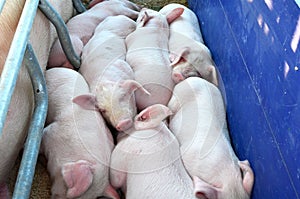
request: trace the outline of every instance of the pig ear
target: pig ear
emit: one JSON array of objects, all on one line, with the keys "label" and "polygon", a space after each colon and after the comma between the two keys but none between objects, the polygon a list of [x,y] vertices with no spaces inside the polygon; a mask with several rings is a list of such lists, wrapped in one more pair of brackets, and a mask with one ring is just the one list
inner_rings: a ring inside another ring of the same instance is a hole
[{"label": "pig ear", "polygon": [[94,0],[90,1],[90,3],[88,4],[88,8],[91,8],[97,4],[102,2],[106,0]]},{"label": "pig ear", "polygon": [[80,95],[72,99],[73,103],[77,104],[78,105],[84,109],[89,110],[96,110],[97,105],[96,105],[97,103],[96,96],[91,94],[83,94],[85,95]]},{"label": "pig ear", "polygon": [[208,69],[210,74],[210,78],[209,81],[215,85],[218,86],[218,79],[216,70],[215,66],[211,65],[208,67]]},{"label": "pig ear", "polygon": [[215,187],[207,183],[198,177],[197,176],[193,176],[194,190],[194,191],[196,198],[204,199],[202,198],[209,199],[217,199],[218,191]]},{"label": "pig ear", "polygon": [[174,55],[172,52],[169,56],[169,57],[171,64],[169,65],[173,66],[177,64],[184,59],[184,55],[185,56],[190,52],[190,48],[189,47],[185,47],[181,49],[177,52],[176,51]]},{"label": "pig ear", "polygon": [[245,161],[239,161],[238,163],[243,174],[243,186],[245,190],[248,194],[249,195],[251,195],[252,187],[253,189],[254,179],[254,174],[252,169],[251,168],[248,160],[243,160]]},{"label": "pig ear", "polygon": [[145,24],[149,21],[150,17],[148,13],[146,12],[148,11],[143,11],[143,9],[140,13],[139,21],[137,23],[137,27],[141,27],[145,26]]},{"label": "pig ear", "polygon": [[78,197],[84,193],[89,187],[92,183],[93,179],[93,171],[94,173],[93,165],[89,162],[84,160],[80,160],[76,162],[68,163],[64,164],[62,168],[62,175],[65,182],[68,188],[67,191],[67,198],[73,198]]},{"label": "pig ear", "polygon": [[184,11],[184,8],[177,8],[173,9],[170,13],[168,13],[166,17],[167,19],[168,24],[170,24],[179,17],[181,16]]},{"label": "pig ear", "polygon": [[173,114],[171,110],[167,107],[164,105],[160,104],[156,104],[151,106],[150,106],[145,109],[138,114],[135,118],[135,129],[137,130],[156,127],[160,124],[160,122],[168,116]]},{"label": "pig ear", "polygon": [[105,196],[110,198],[113,199],[120,199],[119,195],[113,187],[109,184],[106,188],[105,187],[104,194]]},{"label": "pig ear", "polygon": [[125,80],[122,84],[121,86],[126,89],[128,89],[128,90],[130,93],[133,92],[138,89],[141,89],[145,94],[150,95],[150,93],[138,82],[134,80]]}]

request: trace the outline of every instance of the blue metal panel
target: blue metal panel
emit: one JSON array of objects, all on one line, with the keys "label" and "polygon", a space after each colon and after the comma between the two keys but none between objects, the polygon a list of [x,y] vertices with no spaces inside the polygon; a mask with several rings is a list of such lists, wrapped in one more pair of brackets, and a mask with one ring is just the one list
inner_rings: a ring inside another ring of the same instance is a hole
[{"label": "blue metal panel", "polygon": [[255,182],[252,198],[258,199],[263,198],[283,199],[284,198],[300,198],[300,49],[300,10],[295,1],[279,0],[275,1],[271,0],[260,1],[254,0],[235,0],[231,1],[221,0],[189,0],[189,6],[198,16],[205,43],[211,50],[214,59],[224,82],[227,100],[227,114],[230,131],[234,148],[240,159],[249,159],[255,173]]}]

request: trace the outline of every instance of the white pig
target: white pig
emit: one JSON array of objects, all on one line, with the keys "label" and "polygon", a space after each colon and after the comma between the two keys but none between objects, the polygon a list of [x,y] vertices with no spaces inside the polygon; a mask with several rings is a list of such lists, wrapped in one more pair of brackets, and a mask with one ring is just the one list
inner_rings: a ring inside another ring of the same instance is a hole
[{"label": "white pig", "polygon": [[[111,0],[109,1],[104,1],[97,4],[83,13],[78,15],[74,17],[68,21],[67,26],[74,49],[78,55],[81,55],[83,48],[92,36],[96,27],[100,23],[109,16],[124,15],[129,17],[133,19],[136,19],[138,15],[138,11],[140,8],[132,2],[125,0]],[[48,64],[48,68],[57,67],[61,67],[74,68],[70,63],[66,57],[60,44],[59,40],[56,40],[51,50]]]},{"label": "white pig", "polygon": [[53,68],[45,72],[49,99],[49,108],[41,146],[41,151],[45,156],[48,162],[47,167],[52,181],[51,198],[70,198],[95,199],[101,196],[119,198],[117,193],[111,186],[109,182],[109,166],[111,153],[114,146],[111,134],[99,112],[90,110],[85,110],[78,106],[72,102],[73,97],[89,92],[88,85],[82,76],[77,72],[73,70],[64,68]]},{"label": "white pig", "polygon": [[[202,36],[201,30],[199,25],[197,17],[194,12],[187,7],[183,5],[176,3],[171,3],[166,5],[158,11],[161,12],[159,13],[166,15],[170,13],[173,9],[178,8],[183,8],[184,10],[181,16],[180,16],[176,19],[170,24],[170,38],[171,40],[172,38],[173,40],[172,35],[173,32],[177,32],[181,34],[198,42],[204,43]],[[172,40],[169,42],[171,43],[173,41]]]},{"label": "white pig", "polygon": [[193,194],[193,185],[192,180],[187,173],[181,161],[178,141],[162,121],[166,117],[172,113],[165,105],[155,104],[141,111],[135,118],[134,127],[125,132],[123,136],[118,138],[118,142],[112,154],[111,160],[110,177],[112,185],[117,188],[122,188],[125,194],[127,199],[135,199],[140,198],[171,199],[178,198],[191,199],[196,197]]},{"label": "white pig", "polygon": [[171,66],[173,66],[172,79],[177,83],[188,77],[194,76],[198,76],[203,78],[207,80],[216,85],[218,85],[218,79],[216,69],[213,61],[211,55],[210,51],[204,44],[200,28],[197,17],[193,11],[183,5],[172,3],[163,7],[159,12],[163,14],[167,14],[171,12],[175,8],[179,7],[185,9],[182,15],[173,21],[170,25],[170,31],[169,46]]},{"label": "white pig", "polygon": [[98,108],[109,123],[119,131],[124,131],[132,126],[132,120],[136,113],[136,105],[134,91],[141,86],[138,82],[134,81],[134,74],[131,67],[124,61],[126,52],[125,39],[126,36],[135,29],[137,23],[125,16],[108,16],[96,29],[94,35],[85,47],[82,56],[82,65],[79,71],[85,78],[89,85],[93,94],[94,95],[88,95],[78,96],[75,102],[88,109]]},{"label": "white pig", "polygon": [[132,67],[134,71],[136,80],[144,86],[146,90],[148,90],[151,95],[150,96],[146,95],[143,91],[139,90],[136,91],[136,98],[138,110],[142,110],[149,106],[157,103],[166,105],[170,99],[174,85],[171,76],[172,69],[170,65],[168,50],[169,30],[169,24],[182,14],[183,8],[175,9],[168,15],[163,15],[156,11],[149,9],[142,9],[137,20],[137,27],[135,31],[128,35],[126,39],[126,45],[128,50],[126,56],[126,60]]},{"label": "white pig", "polygon": [[239,161],[232,148],[230,143],[226,121],[225,110],[221,94],[217,87],[202,78],[196,77],[189,77],[175,86],[173,94],[168,106],[175,114],[170,118],[169,127],[177,138],[180,144],[180,148],[184,165],[190,175],[193,176],[196,190],[195,191],[196,195],[201,198],[218,199],[246,199],[250,198],[254,177],[253,172],[249,165],[248,161]]},{"label": "white pig", "polygon": [[[11,170],[24,143],[28,130],[29,124],[34,106],[32,86],[26,67],[22,64],[19,74],[10,105],[2,134],[0,138],[0,198],[9,198],[8,188],[6,184]],[[36,56],[43,71],[45,70],[51,46],[57,36],[55,28],[38,9],[29,38],[36,55]],[[6,1],[6,2],[0,15],[0,30],[1,34],[0,41],[0,74],[1,74],[11,43],[13,37],[21,14],[25,0],[15,0],[13,1]],[[62,17],[64,21],[67,21],[73,14],[72,0],[50,0],[50,2],[57,11]]]}]

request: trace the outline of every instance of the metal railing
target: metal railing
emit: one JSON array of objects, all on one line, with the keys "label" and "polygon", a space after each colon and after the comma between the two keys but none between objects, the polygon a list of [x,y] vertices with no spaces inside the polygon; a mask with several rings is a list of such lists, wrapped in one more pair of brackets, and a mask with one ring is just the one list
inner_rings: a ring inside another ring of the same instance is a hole
[{"label": "metal railing", "polygon": [[[43,128],[47,113],[48,103],[48,96],[43,72],[39,64],[32,48],[28,40],[34,19],[36,15],[38,6],[48,19],[54,24],[64,51],[71,64],[73,64],[76,69],[79,69],[80,63],[80,57],[75,52],[71,43],[68,31],[64,22],[60,16],[46,0],[26,0],[21,16],[4,65],[0,80],[0,140],[10,103],[22,63],[24,57],[24,64],[27,69],[31,79],[34,91],[34,95],[35,105],[33,114],[31,120],[25,145],[20,168],[18,172],[18,175],[13,194],[13,199],[25,199],[29,198],[40,145],[42,137]],[[84,12],[85,9],[80,0],[73,0],[73,4],[78,13]],[[0,0],[0,12],[1,12],[6,0]]]}]

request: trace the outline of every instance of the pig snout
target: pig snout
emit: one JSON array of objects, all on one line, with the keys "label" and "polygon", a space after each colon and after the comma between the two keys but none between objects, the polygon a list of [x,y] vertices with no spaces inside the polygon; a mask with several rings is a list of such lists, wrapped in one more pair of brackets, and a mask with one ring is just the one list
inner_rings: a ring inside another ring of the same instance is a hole
[{"label": "pig snout", "polygon": [[202,78],[201,74],[194,68],[192,67],[186,67],[180,68],[182,67],[178,66],[174,68],[172,72],[172,78],[173,80],[176,84],[180,82],[189,77],[198,77]]},{"label": "pig snout", "polygon": [[118,123],[116,126],[116,129],[119,131],[124,131],[129,129],[133,124],[133,123],[132,119],[126,119],[122,120],[119,122]]},{"label": "pig snout", "polygon": [[179,72],[172,72],[172,78],[175,83],[179,83],[179,82],[184,80],[186,78]]}]

